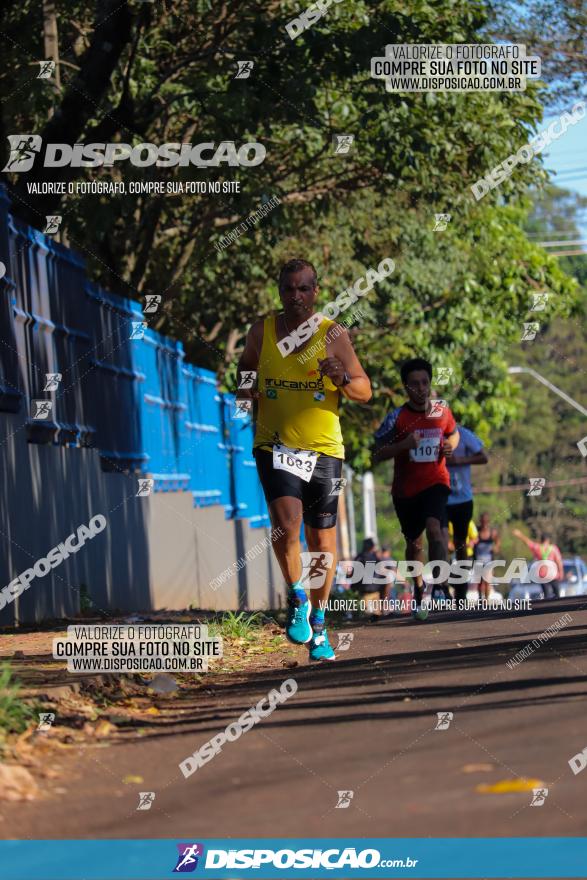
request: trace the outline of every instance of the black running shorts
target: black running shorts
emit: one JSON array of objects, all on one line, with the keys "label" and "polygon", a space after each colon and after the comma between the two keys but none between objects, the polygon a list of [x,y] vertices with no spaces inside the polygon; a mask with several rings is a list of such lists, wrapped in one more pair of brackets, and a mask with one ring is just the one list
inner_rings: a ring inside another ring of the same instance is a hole
[{"label": "black running shorts", "polygon": [[414,540],[420,536],[425,529],[427,518],[437,518],[442,526],[446,523],[446,501],[450,491],[448,487],[442,484],[436,484],[408,498],[393,497],[393,501],[403,534],[407,540]]},{"label": "black running shorts", "polygon": [[299,477],[286,471],[273,468],[273,452],[258,448],[253,450],[260,481],[262,485],[267,505],[279,498],[286,496],[297,498],[302,502],[304,523],[314,528],[321,529],[335,527],[337,519],[338,494],[330,494],[337,490],[336,481],[341,478],[343,460],[323,454],[319,454],[315,468],[309,483]]},{"label": "black running shorts", "polygon": [[453,526],[453,536],[457,539],[462,539],[466,540],[468,532],[469,524],[473,517],[473,499],[459,504],[449,505],[446,506],[446,519],[443,525],[447,528],[449,521]]}]

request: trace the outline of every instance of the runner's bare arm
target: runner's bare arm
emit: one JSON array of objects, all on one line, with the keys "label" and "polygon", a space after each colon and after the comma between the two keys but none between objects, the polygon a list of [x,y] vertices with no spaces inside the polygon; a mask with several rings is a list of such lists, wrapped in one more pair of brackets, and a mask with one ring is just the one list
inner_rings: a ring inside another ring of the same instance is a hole
[{"label": "runner's bare arm", "polygon": [[512,534],[520,539],[529,547],[534,543],[519,530],[517,529],[514,529],[512,533]]},{"label": "runner's bare arm", "polygon": [[[331,335],[338,333],[336,337],[326,342],[327,358],[319,361],[319,365],[322,373],[328,376],[331,380],[349,400],[364,403],[368,402],[372,396],[370,380],[363,369],[351,343],[347,330],[340,325],[336,325],[336,330],[332,329]],[[347,384],[342,386],[345,372],[351,381]]]},{"label": "runner's bare arm", "polygon": [[481,451],[475,454],[463,456],[453,456],[451,459],[451,466],[479,465],[488,463],[488,456],[483,448]]},{"label": "runner's bare arm", "polygon": [[418,437],[417,432],[412,432],[401,440],[390,443],[385,441],[377,441],[375,449],[372,458],[372,464],[374,465],[378,463],[395,457],[401,453],[418,446]]},{"label": "runner's bare arm", "polygon": [[257,371],[263,340],[263,333],[264,321],[261,319],[253,323],[248,331],[244,349],[238,363],[237,370],[237,399],[254,399],[259,397],[258,392],[253,389],[240,389],[240,376],[243,371]]},{"label": "runner's bare arm", "polygon": [[459,433],[457,428],[452,433],[444,438],[443,448],[443,452],[444,456],[451,459],[451,465],[452,463],[452,455],[454,450],[458,446],[459,440]]}]

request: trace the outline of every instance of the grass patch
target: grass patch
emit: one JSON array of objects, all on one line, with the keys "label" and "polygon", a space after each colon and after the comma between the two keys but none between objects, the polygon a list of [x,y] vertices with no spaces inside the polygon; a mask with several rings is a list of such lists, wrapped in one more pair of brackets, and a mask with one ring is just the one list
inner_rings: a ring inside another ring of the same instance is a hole
[{"label": "grass patch", "polygon": [[216,618],[208,621],[209,633],[211,637],[220,637],[224,639],[224,654],[218,666],[214,663],[214,670],[222,673],[243,671],[264,655],[279,653],[293,654],[282,633],[276,631],[276,621],[266,613],[260,612],[241,611],[218,614]]},{"label": "grass patch", "polygon": [[10,664],[3,664],[0,668],[0,750],[8,735],[22,733],[32,721],[35,713],[30,705],[19,698],[20,687],[13,679]]},{"label": "grass patch", "polygon": [[267,622],[266,616],[259,612],[249,613],[251,612],[240,611],[242,612],[226,612],[209,624],[209,632],[210,636],[237,639],[245,639],[250,640],[259,633],[260,628]]}]

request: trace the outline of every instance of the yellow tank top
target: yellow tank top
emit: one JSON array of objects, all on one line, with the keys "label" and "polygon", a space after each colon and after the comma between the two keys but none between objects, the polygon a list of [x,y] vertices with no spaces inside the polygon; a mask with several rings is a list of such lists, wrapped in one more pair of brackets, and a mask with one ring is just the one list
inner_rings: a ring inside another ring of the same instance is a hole
[{"label": "yellow tank top", "polygon": [[[327,357],[324,337],[335,322],[325,318],[304,348],[283,357],[277,346],[276,331],[276,316],[270,316],[264,320],[263,343],[257,371],[259,398],[257,405],[254,447],[271,448],[274,443],[281,443],[290,448],[315,451],[338,458],[344,458],[344,448],[338,412],[340,399],[340,392],[327,376],[321,377],[318,368],[318,360]],[[302,361],[302,354],[308,359]]]}]

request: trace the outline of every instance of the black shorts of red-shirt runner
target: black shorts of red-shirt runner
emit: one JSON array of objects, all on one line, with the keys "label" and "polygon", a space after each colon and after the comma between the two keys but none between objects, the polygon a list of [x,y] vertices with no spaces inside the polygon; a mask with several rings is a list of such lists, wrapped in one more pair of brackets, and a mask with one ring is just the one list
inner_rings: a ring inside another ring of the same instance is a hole
[{"label": "black shorts of red-shirt runner", "polygon": [[446,521],[446,502],[450,492],[449,488],[443,484],[436,484],[412,496],[405,498],[393,496],[393,502],[404,537],[408,540],[412,541],[418,538],[425,530],[427,518],[437,519],[442,526]]},{"label": "black shorts of red-shirt runner", "polygon": [[343,460],[320,453],[317,460],[310,482],[303,481],[300,477],[285,470],[273,469],[273,452],[258,448],[253,450],[259,477],[268,507],[276,499],[287,496],[299,499],[302,503],[304,523],[316,529],[332,528],[336,525],[339,495],[331,493],[336,490],[336,483],[341,477]]}]

